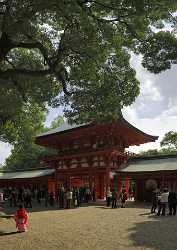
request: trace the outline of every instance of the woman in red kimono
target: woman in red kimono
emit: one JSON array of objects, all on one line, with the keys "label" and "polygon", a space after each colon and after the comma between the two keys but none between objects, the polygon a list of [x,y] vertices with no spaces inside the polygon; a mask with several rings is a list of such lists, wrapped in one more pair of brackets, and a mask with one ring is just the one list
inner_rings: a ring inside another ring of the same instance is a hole
[{"label": "woman in red kimono", "polygon": [[17,228],[19,232],[24,232],[28,231],[29,220],[29,216],[27,212],[23,207],[22,205],[19,205],[19,208],[15,215],[16,227]]}]

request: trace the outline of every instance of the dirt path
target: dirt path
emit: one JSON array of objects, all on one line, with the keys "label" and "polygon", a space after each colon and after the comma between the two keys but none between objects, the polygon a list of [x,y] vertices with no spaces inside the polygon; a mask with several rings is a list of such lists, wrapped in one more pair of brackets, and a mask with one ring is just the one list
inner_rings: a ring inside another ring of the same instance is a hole
[{"label": "dirt path", "polygon": [[145,249],[159,249],[173,250],[177,249],[177,217],[160,217],[149,215],[149,208],[141,206],[135,206],[131,204],[130,207],[123,209],[119,208],[115,209],[106,208],[103,206],[98,206],[82,207],[77,209],[67,210],[60,210],[33,212],[30,213],[30,228],[29,232],[20,234],[9,234],[16,231],[13,219],[1,219],[0,224],[0,250],[68,250],[123,250],[130,249],[134,250]]}]

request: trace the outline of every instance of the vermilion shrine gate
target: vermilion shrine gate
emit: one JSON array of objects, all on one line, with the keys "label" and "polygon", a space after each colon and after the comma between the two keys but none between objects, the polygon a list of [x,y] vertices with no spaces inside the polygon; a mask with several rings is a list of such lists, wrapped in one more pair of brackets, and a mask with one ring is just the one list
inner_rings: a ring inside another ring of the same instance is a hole
[{"label": "vermilion shrine gate", "polygon": [[[124,150],[130,146],[138,145],[149,142],[155,141],[158,137],[149,135],[144,133],[133,126],[124,119],[122,117],[120,120],[109,123],[100,124],[98,123],[93,123],[81,125],[72,125],[64,124],[58,128],[41,135],[36,138],[36,144],[47,147],[56,149],[58,152],[57,156],[47,157],[43,160],[53,169],[55,169],[55,177],[49,188],[55,191],[62,185],[69,186],[76,186],[89,185],[90,188],[94,187],[98,198],[104,198],[106,188],[113,185],[112,177],[119,167],[127,163],[130,155]],[[116,184],[119,193],[122,185],[119,177]],[[129,187],[129,181],[126,177],[126,191]]]}]

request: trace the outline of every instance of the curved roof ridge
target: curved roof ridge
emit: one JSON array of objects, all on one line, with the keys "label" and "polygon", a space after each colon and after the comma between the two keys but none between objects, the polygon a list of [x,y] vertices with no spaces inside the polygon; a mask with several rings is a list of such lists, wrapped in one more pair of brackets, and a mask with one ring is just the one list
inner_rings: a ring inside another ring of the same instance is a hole
[{"label": "curved roof ridge", "polygon": [[140,133],[145,134],[143,135],[148,136],[154,139],[155,140],[156,140],[160,137],[158,136],[156,136],[148,134],[137,128],[122,117],[121,120],[127,124],[127,125],[135,130]]},{"label": "curved roof ridge", "polygon": [[[97,123],[89,122],[91,123],[75,124],[69,124],[68,122],[64,122],[62,125],[54,129],[48,131],[37,136],[36,138],[47,136],[53,135],[54,134],[63,133],[67,133],[68,131],[72,131],[76,129],[87,127],[89,127],[89,126]],[[120,119],[113,121],[114,122],[122,121],[123,122],[130,128],[134,129],[135,130],[139,133],[143,134],[145,136],[150,138],[155,141],[156,140],[158,139],[158,136],[156,136],[150,135],[142,131],[131,124],[121,116]]]}]

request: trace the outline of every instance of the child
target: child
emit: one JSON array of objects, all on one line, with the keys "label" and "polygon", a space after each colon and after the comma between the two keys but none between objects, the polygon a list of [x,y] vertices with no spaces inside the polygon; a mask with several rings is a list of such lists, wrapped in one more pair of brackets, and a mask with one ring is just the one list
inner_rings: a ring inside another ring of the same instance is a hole
[{"label": "child", "polygon": [[27,212],[23,207],[23,205],[19,205],[19,209],[17,211],[15,215],[16,227],[17,228],[19,232],[24,232],[28,231],[29,220],[29,216]]}]

